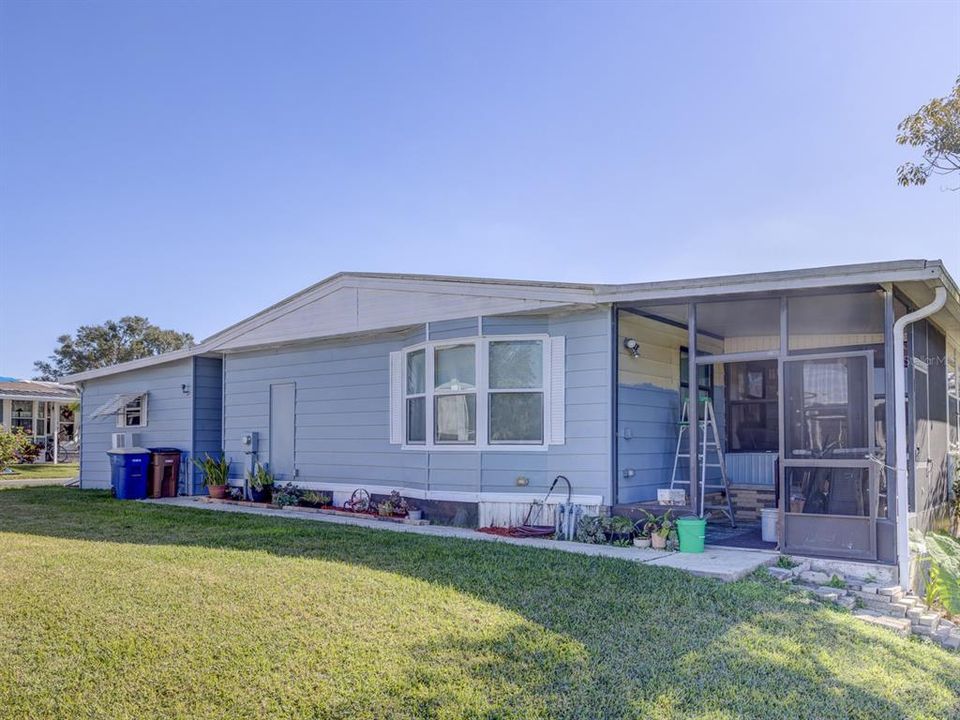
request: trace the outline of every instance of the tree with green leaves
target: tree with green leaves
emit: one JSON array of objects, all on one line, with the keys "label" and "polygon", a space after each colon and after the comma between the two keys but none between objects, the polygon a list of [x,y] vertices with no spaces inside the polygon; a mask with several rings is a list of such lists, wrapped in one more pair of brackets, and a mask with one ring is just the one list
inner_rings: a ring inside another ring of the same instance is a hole
[{"label": "tree with green leaves", "polygon": [[116,321],[110,320],[100,325],[86,325],[79,328],[74,336],[68,334],[62,335],[57,339],[58,345],[47,360],[35,361],[36,380],[55,380],[62,376],[187,348],[195,344],[191,334],[161,328],[150,323],[147,318],[138,316],[125,316]]},{"label": "tree with green leaves", "polygon": [[[898,181],[902,186],[924,185],[932,175],[947,175],[960,171],[960,77],[958,77],[951,94],[941,98],[936,98],[924,105],[915,113],[905,118],[898,126],[897,144],[924,149],[920,163],[908,162],[898,167]],[[959,185],[949,189],[956,190],[960,189]]]}]

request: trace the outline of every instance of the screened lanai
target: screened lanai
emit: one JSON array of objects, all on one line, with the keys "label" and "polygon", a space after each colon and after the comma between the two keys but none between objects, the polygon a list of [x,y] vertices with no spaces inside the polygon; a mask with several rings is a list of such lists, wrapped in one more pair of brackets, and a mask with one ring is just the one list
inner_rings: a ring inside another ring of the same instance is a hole
[{"label": "screened lanai", "polygon": [[[617,505],[663,508],[663,489],[683,490],[684,511],[709,516],[720,523],[749,527],[758,521],[762,508],[778,508],[777,542],[784,552],[892,562],[896,556],[892,466],[893,406],[886,401],[892,382],[892,325],[911,305],[910,300],[891,286],[868,285],[797,292],[700,297],[692,301],[618,303],[615,313],[618,336],[617,369]],[[934,434],[947,436],[945,335],[932,323],[916,323],[907,336],[908,354],[914,366],[932,351],[939,359],[939,370],[911,373],[908,391],[911,441],[930,432],[929,372],[942,373],[944,409]],[[922,451],[917,467],[923,471],[927,455],[944,456],[946,446]]]}]

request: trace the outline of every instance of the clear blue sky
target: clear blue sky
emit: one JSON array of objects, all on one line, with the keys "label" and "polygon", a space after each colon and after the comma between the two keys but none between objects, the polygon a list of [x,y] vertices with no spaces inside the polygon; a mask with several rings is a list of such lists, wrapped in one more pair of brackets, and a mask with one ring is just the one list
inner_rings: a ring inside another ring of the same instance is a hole
[{"label": "clear blue sky", "polygon": [[31,376],[33,360],[47,356],[59,334],[126,314],[143,314],[160,325],[192,332],[199,339],[338,270],[401,271],[583,281],[638,281],[912,257],[941,258],[960,273],[960,195],[939,188],[900,189],[894,169],[913,154],[894,144],[897,121],[931,97],[947,94],[960,71],[960,3],[949,2],[872,3],[567,3],[49,2],[3,1],[0,17],[0,375]]}]

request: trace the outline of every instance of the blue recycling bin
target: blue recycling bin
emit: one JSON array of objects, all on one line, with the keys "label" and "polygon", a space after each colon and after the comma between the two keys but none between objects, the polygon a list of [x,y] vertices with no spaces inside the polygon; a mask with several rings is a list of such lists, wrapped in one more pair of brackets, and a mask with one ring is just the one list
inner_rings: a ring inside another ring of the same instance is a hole
[{"label": "blue recycling bin", "polygon": [[147,494],[147,483],[150,458],[150,452],[143,448],[124,448],[107,451],[111,466],[111,486],[114,496],[119,499],[144,499]]}]

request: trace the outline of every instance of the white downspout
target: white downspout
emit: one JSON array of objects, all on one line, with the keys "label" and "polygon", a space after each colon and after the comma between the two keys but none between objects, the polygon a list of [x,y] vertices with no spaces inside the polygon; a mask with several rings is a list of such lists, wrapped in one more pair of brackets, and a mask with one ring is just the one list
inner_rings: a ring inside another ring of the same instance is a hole
[{"label": "white downspout", "polygon": [[909,570],[910,566],[909,547],[907,444],[906,427],[906,374],[904,344],[905,329],[907,325],[927,317],[938,311],[946,304],[947,292],[945,286],[940,286],[935,289],[934,300],[926,306],[906,315],[895,322],[893,328],[894,358],[894,381],[896,456],[895,460],[896,474],[896,509],[898,570],[900,586],[906,591],[910,588]]}]

